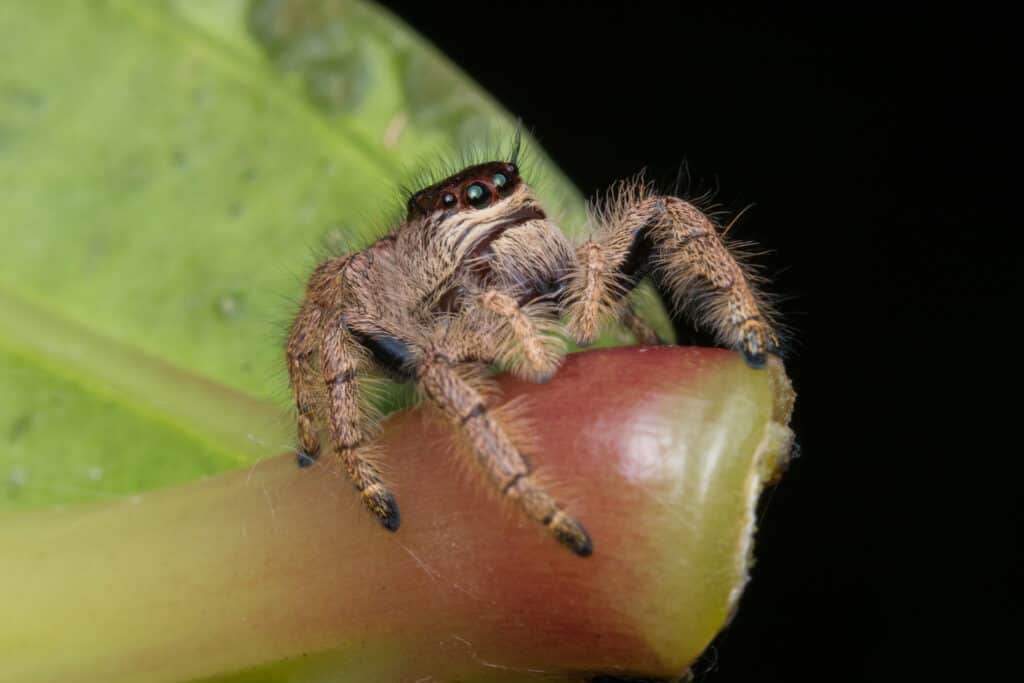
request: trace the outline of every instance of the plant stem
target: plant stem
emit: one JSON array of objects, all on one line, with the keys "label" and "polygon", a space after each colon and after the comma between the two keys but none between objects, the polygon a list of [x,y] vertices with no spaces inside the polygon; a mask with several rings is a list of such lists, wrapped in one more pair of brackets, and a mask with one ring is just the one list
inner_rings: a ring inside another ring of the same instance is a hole
[{"label": "plant stem", "polygon": [[632,347],[571,355],[554,380],[542,386],[501,378],[503,408],[541,481],[586,525],[595,543],[592,558],[575,557],[478,480],[446,423],[417,409],[389,418],[379,443],[401,509],[403,527],[393,534],[382,529],[363,508],[338,466],[327,459],[301,471],[290,454],[189,485],[101,505],[35,512],[0,518],[0,681],[183,681],[204,679],[313,681],[577,680],[594,671],[673,676],[684,671],[728,619],[746,582],[757,494],[786,462],[792,394],[780,364],[755,372],[730,352],[672,347]]}]

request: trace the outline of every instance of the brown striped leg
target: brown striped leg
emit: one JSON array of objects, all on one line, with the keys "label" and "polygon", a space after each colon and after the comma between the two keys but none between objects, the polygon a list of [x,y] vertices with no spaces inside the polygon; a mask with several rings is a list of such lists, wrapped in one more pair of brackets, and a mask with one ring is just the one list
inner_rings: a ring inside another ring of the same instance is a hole
[{"label": "brown striped leg", "polygon": [[569,281],[566,294],[566,310],[568,331],[575,340],[582,345],[589,345],[596,340],[604,320],[613,313],[615,301],[619,298],[613,290],[618,277],[617,262],[605,247],[592,240],[583,243],[577,248],[576,260],[577,266]]},{"label": "brown striped leg", "polygon": [[503,494],[516,500],[529,516],[545,525],[556,538],[579,556],[592,555],[592,542],[582,525],[576,520],[562,511],[556,501],[534,481],[529,467],[498,422],[489,412],[480,394],[461,377],[443,356],[436,354],[420,361],[417,372],[418,381],[423,391],[466,436],[479,465],[495,488]]},{"label": "brown striped leg", "polygon": [[767,308],[748,274],[727,247],[714,223],[696,207],[679,198],[667,197],[648,200],[664,205],[664,218],[653,227],[651,234],[658,251],[656,266],[677,307],[688,300],[697,304],[689,306],[725,345],[742,352],[750,367],[764,367],[766,354],[779,352],[779,340],[770,320]]},{"label": "brown striped leg", "polygon": [[750,277],[727,246],[714,223],[696,207],[679,198],[656,195],[641,183],[627,182],[620,185],[597,214],[601,222],[596,238],[579,246],[576,255],[576,266],[567,283],[565,307],[569,331],[581,343],[590,343],[597,335],[603,318],[616,314],[625,303],[625,296],[647,274],[653,272],[669,291],[676,309],[687,309],[697,314],[698,322],[710,328],[722,343],[741,352],[751,367],[763,367],[766,353],[778,351],[778,340],[765,304]]},{"label": "brown striped leg", "polygon": [[650,267],[649,259],[651,247],[646,231],[647,227],[659,218],[661,212],[659,206],[633,205],[639,192],[632,185],[624,184],[619,189],[619,197],[614,200],[612,209],[602,213],[604,220],[594,238],[578,246],[576,254],[576,266],[567,283],[565,310],[570,334],[581,344],[591,344],[598,336],[602,323],[609,318],[617,317],[627,302],[626,297]]},{"label": "brown striped leg", "polygon": [[286,348],[286,354],[290,383],[297,412],[297,429],[299,445],[297,460],[300,467],[310,466],[317,459],[320,449],[320,444],[313,421],[316,402],[316,392],[312,383],[309,361],[316,351],[319,340],[317,332],[321,314],[320,309],[310,304],[303,307],[293,324]]},{"label": "brown striped leg", "polygon": [[509,343],[498,343],[498,347],[509,347],[502,350],[501,356],[514,354],[511,370],[518,376],[537,382],[545,381],[557,370],[565,353],[562,339],[544,332],[553,328],[555,317],[540,304],[520,306],[516,299],[504,293],[490,289],[479,296],[479,304],[485,310],[496,316],[503,323],[499,328],[507,333]]},{"label": "brown striped leg", "polygon": [[400,524],[400,514],[394,496],[386,487],[377,468],[362,449],[372,436],[369,421],[361,409],[358,385],[363,356],[359,345],[349,334],[339,320],[328,324],[321,348],[322,370],[328,398],[328,422],[338,455],[342,460],[350,478],[361,495],[364,503],[387,530],[396,531]]}]

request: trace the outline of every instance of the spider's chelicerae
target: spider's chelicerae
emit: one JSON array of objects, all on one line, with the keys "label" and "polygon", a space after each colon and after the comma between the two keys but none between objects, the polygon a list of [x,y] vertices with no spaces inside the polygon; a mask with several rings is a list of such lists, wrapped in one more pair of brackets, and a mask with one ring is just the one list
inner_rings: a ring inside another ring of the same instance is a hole
[{"label": "spider's chelicerae", "polygon": [[313,273],[287,343],[287,362],[297,413],[300,465],[310,465],[321,452],[320,425],[367,507],[392,532],[400,527],[399,509],[371,454],[376,421],[364,411],[360,383],[371,372],[414,384],[463,433],[476,462],[490,483],[579,556],[591,555],[593,544],[583,525],[536,482],[530,462],[498,413],[489,410],[481,388],[487,367],[497,363],[528,380],[543,381],[557,370],[566,352],[562,341],[553,331],[562,319],[567,334],[583,345],[594,341],[604,321],[619,318],[645,340],[653,336],[631,309],[628,295],[643,277],[652,276],[676,306],[696,316],[725,345],[741,352],[750,366],[760,368],[779,344],[764,303],[712,220],[692,204],[676,197],[660,195],[640,181],[620,183],[596,209],[591,239],[574,246],[554,224],[523,177],[513,153],[511,160],[475,164],[410,196],[405,221],[365,250],[325,261]]}]

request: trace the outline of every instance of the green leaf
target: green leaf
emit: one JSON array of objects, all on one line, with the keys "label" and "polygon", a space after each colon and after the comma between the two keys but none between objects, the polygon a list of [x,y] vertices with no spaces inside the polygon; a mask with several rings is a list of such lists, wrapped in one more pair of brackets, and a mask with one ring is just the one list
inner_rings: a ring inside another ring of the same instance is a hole
[{"label": "green leaf", "polygon": [[[103,498],[199,477],[289,449],[293,442],[281,342],[308,272],[324,253],[366,243],[385,229],[401,199],[397,188],[423,160],[510,134],[512,119],[436,51],[382,10],[361,2],[260,0],[95,1],[86,2],[0,4],[0,245],[0,508]],[[540,154],[533,153],[542,196],[563,213],[567,228],[582,225],[582,201],[572,186]]]}]

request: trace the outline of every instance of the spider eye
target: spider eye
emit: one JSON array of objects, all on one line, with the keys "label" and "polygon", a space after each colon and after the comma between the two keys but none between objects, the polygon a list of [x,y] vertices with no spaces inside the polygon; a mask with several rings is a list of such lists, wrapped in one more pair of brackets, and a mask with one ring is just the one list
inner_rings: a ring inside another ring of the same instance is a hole
[{"label": "spider eye", "polygon": [[504,189],[509,183],[509,178],[503,173],[498,173],[494,174],[493,181],[494,187],[500,190]]},{"label": "spider eye", "polygon": [[474,183],[467,188],[466,193],[468,203],[475,208],[480,209],[485,208],[490,203],[490,191],[483,185],[479,183]]},{"label": "spider eye", "polygon": [[446,208],[451,208],[457,203],[457,199],[455,195],[451,193],[444,193],[442,200],[443,203]]}]

